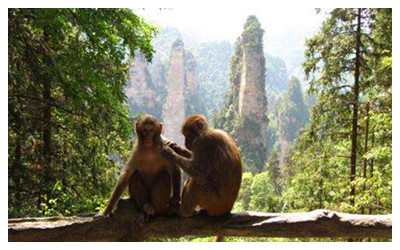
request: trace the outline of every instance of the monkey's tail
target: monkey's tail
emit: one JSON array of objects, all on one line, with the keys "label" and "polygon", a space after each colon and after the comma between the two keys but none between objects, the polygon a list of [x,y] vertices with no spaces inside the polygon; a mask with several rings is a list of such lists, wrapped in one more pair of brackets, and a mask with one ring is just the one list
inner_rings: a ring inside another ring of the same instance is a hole
[{"label": "monkey's tail", "polygon": [[213,242],[223,242],[225,237],[223,236],[216,236],[215,238],[214,236]]}]

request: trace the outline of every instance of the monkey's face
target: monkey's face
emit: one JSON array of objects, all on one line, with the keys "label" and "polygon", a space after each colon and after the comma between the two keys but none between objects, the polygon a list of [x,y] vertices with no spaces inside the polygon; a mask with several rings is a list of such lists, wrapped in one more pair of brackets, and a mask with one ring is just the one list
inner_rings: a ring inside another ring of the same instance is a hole
[{"label": "monkey's face", "polygon": [[138,137],[140,145],[146,147],[151,147],[161,142],[161,138],[160,136],[162,132],[163,125],[154,117],[149,115],[146,115],[142,117],[135,123],[136,129],[136,133]]},{"label": "monkey's face", "polygon": [[[187,119],[184,124],[182,130],[183,135],[185,136],[185,145],[187,149],[192,150],[192,149],[197,137],[208,128],[205,120],[200,117],[200,118],[195,115],[188,118]],[[190,118],[193,117],[195,118]]]},{"label": "monkey's face", "polygon": [[192,134],[186,134],[184,135],[185,137],[185,147],[190,150],[192,150],[192,148],[196,138],[196,135]]},{"label": "monkey's face", "polygon": [[150,124],[145,124],[147,125],[143,125],[140,129],[141,132],[140,132],[144,146],[148,147],[152,147],[154,143],[155,136],[156,136],[158,132],[158,128],[157,130],[154,125]]}]

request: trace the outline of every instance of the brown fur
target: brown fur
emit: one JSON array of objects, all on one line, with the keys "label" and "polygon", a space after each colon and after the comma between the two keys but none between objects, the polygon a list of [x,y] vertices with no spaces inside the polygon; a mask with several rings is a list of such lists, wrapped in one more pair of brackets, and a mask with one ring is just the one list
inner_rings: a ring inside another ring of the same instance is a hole
[{"label": "brown fur", "polygon": [[[166,214],[169,203],[174,206],[179,203],[180,197],[181,170],[170,160],[166,159],[161,156],[161,151],[165,146],[173,143],[161,137],[162,126],[156,118],[145,114],[136,124],[136,132],[138,140],[135,144],[131,155],[122,173],[103,214],[107,216],[110,215],[112,210],[116,203],[123,193],[127,186],[129,186],[129,195],[139,209],[143,211],[148,215],[159,214]],[[175,144],[176,147],[180,147]]]},{"label": "brown fur", "polygon": [[182,157],[169,148],[165,148],[162,153],[164,157],[172,159],[190,176],[184,186],[182,197],[182,204],[179,211],[182,216],[188,217],[192,215],[196,206],[201,206],[210,216],[217,216],[227,214],[231,211],[238,194],[241,182],[242,172],[242,167],[240,154],[233,140],[228,134],[221,130],[210,128],[205,117],[200,115],[192,115],[187,118],[183,124],[182,131],[185,137],[185,144],[188,149],[192,151],[193,156],[190,158]]}]

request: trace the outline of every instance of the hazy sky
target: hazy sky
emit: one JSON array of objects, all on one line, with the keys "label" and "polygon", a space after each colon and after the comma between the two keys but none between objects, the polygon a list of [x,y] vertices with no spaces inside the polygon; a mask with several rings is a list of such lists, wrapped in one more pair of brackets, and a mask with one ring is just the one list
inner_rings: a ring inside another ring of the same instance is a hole
[{"label": "hazy sky", "polygon": [[[202,41],[209,40],[226,40],[233,43],[242,31],[244,23],[248,15],[256,15],[265,31],[265,50],[272,49],[280,44],[282,39],[292,33],[308,36],[314,33],[320,26],[324,18],[322,14],[317,15],[314,8],[303,9],[299,8],[272,8],[260,7],[258,8],[240,8],[232,9],[226,8],[222,9],[208,8],[197,9],[181,8],[160,10],[156,9],[134,10],[134,12],[145,18],[148,21],[161,26],[171,26],[176,28],[194,38]],[[304,44],[303,39],[300,42]],[[292,41],[297,43],[300,41]]]}]

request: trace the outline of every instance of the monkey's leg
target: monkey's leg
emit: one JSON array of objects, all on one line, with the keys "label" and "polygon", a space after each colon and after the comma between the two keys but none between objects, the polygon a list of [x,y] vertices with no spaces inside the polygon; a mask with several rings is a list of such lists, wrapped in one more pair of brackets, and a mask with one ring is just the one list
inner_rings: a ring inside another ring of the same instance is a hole
[{"label": "monkey's leg", "polygon": [[195,209],[198,204],[198,199],[199,191],[200,191],[199,187],[193,180],[191,177],[185,182],[182,194],[182,204],[180,208],[179,214],[184,217],[189,217],[193,215]]},{"label": "monkey's leg", "polygon": [[142,177],[139,171],[137,169],[132,175],[129,181],[129,191],[130,197],[134,202],[140,211],[143,211],[143,206],[150,201],[149,193],[146,189],[143,182]]},{"label": "monkey's leg", "polygon": [[158,214],[167,214],[167,212],[169,201],[171,196],[172,188],[171,177],[168,171],[162,171],[157,177],[153,188],[151,192],[151,201],[155,209],[155,213]]}]

